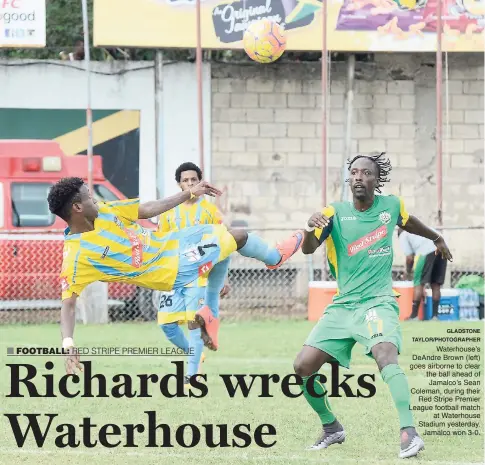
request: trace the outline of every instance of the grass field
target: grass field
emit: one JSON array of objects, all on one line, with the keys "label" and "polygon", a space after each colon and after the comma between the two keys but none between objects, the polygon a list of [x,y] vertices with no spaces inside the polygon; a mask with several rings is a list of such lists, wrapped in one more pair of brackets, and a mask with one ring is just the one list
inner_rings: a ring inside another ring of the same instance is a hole
[{"label": "grass field", "polygon": [[[43,364],[49,359],[55,362],[54,374],[57,380],[64,374],[61,357],[6,357],[6,347],[19,346],[56,346],[59,340],[58,325],[0,327],[2,413],[58,413],[44,446],[38,449],[31,436],[21,450],[17,447],[7,418],[2,415],[0,431],[0,464],[64,465],[153,464],[189,465],[242,464],[289,464],[324,463],[339,465],[359,463],[392,465],[403,462],[397,458],[399,447],[399,422],[387,388],[380,378],[372,360],[362,354],[362,347],[355,345],[353,365],[350,372],[355,374],[376,373],[377,395],[368,399],[331,398],[332,407],[347,431],[347,442],[316,453],[304,449],[316,439],[320,429],[318,419],[302,397],[291,399],[284,396],[278,384],[274,385],[273,398],[259,398],[256,391],[246,399],[241,395],[229,397],[219,374],[279,374],[283,376],[292,373],[292,362],[313,324],[303,321],[258,322],[224,323],[221,328],[220,350],[216,353],[210,353],[204,366],[209,392],[203,399],[189,398],[165,399],[154,386],[154,397],[146,399],[82,398],[28,398],[14,399],[5,397],[10,388],[10,370],[5,363],[32,363],[40,369],[35,386],[42,386],[41,374],[48,373]],[[61,423],[79,424],[83,417],[91,417],[98,428],[105,424],[146,423],[146,410],[156,410],[158,423],[171,424],[174,438],[176,428],[181,424],[190,423],[200,426],[204,424],[229,424],[249,423],[253,429],[258,425],[268,423],[275,425],[277,444],[267,450],[253,445],[247,448],[206,448],[204,439],[196,448],[188,449],[176,445],[171,448],[146,448],[147,435],[138,434],[138,448],[93,448],[59,449],[54,446],[55,426]],[[116,324],[101,327],[77,326],[76,341],[79,346],[167,346],[157,325],[145,324]],[[427,464],[456,464],[483,463],[483,415],[478,436],[424,437],[426,448],[415,461]],[[412,354],[435,354],[435,343],[412,343],[411,336],[446,336],[446,328],[481,328],[483,338],[483,325],[479,323],[457,323],[424,322],[403,324],[404,340],[404,353],[400,358],[401,365],[408,375],[411,387],[429,387],[423,370],[410,370]],[[104,373],[110,383],[111,377],[120,373],[130,374],[155,373],[161,376],[173,372],[170,363],[174,358],[146,357],[91,357],[94,373]],[[432,413],[415,412],[416,421],[432,421]],[[413,403],[417,403],[417,396],[413,396]]]}]

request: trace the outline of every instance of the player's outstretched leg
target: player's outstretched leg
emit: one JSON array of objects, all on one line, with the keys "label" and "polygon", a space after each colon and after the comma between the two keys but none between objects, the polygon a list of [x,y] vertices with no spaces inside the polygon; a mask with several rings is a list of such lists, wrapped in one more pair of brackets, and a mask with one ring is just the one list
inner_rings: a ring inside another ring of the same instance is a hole
[{"label": "player's outstretched leg", "polygon": [[302,377],[303,383],[301,387],[304,396],[312,409],[317,413],[322,425],[322,431],[313,445],[308,449],[315,450],[325,449],[334,444],[342,444],[345,440],[345,432],[343,426],[339,423],[331,409],[328,398],[326,387],[322,384],[318,371],[324,363],[332,361],[332,357],[328,354],[318,349],[308,346],[304,346],[298,355],[294,363],[294,369],[296,374]]},{"label": "player's outstretched leg", "polygon": [[[266,264],[267,268],[272,269],[277,269],[282,265],[301,248],[304,236],[303,231],[296,231],[291,237],[274,247],[270,246],[259,237],[253,234],[249,234],[243,230],[230,230],[229,232],[236,243],[236,249],[241,255],[256,259]],[[205,345],[211,350],[218,350],[219,312],[219,301],[220,293],[224,285],[229,266],[229,260],[225,259],[215,265],[210,272],[208,278],[208,284],[206,288],[206,293],[205,306],[197,312],[195,319],[196,323],[201,327],[201,335]]]},{"label": "player's outstretched leg", "polygon": [[422,450],[424,450],[424,442],[415,429],[412,411],[410,405],[410,391],[406,375],[400,367],[397,360],[398,354],[396,346],[389,342],[383,342],[376,345],[372,348],[372,353],[376,361],[383,380],[388,386],[396,408],[398,412],[400,424],[400,439],[401,443],[399,457],[404,458],[415,456]]},{"label": "player's outstretched leg", "polygon": [[242,237],[239,231],[231,231],[238,244],[238,253],[246,257],[254,258],[265,263],[268,269],[277,269],[282,265],[301,248],[304,236],[303,231],[297,231],[284,241],[278,244],[274,247],[269,246],[265,241],[255,234],[247,234],[244,232]]}]

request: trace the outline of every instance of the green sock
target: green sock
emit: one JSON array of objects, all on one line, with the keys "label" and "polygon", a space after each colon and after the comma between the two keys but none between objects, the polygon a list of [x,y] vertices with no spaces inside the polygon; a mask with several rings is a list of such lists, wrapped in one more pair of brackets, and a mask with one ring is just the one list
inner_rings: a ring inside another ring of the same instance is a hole
[{"label": "green sock", "polygon": [[383,380],[389,387],[393,400],[398,412],[401,428],[410,427],[414,426],[412,411],[410,405],[410,391],[406,375],[398,365],[394,364],[389,364],[381,370],[381,375]]},{"label": "green sock", "polygon": [[[308,380],[312,377],[303,377],[303,383],[301,387],[305,398],[312,408],[318,415],[323,425],[334,422],[336,418],[332,412],[329,403],[327,394],[325,397],[321,397],[327,390],[321,382],[316,378],[311,379],[309,383]],[[312,391],[310,386],[311,392],[316,394],[320,397],[313,397],[308,391],[308,384],[312,384],[314,389]],[[311,376],[317,375],[315,374]]]}]

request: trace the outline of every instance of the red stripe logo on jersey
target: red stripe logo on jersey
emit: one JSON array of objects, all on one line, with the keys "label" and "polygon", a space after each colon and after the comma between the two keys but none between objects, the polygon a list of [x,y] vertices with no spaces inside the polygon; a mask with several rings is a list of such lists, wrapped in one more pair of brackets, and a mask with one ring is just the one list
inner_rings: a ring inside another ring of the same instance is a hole
[{"label": "red stripe logo on jersey", "polygon": [[384,225],[368,234],[354,242],[348,245],[348,255],[353,256],[365,249],[374,244],[383,238],[387,236],[387,226]]},{"label": "red stripe logo on jersey", "polygon": [[136,268],[141,268],[143,261],[143,247],[142,243],[140,239],[135,232],[129,229],[130,228],[125,228],[125,231],[128,237],[131,244],[132,252],[132,266]]},{"label": "red stripe logo on jersey", "polygon": [[201,265],[198,269],[198,273],[199,277],[201,277],[208,273],[211,270],[212,266],[212,262],[208,262],[208,263]]}]

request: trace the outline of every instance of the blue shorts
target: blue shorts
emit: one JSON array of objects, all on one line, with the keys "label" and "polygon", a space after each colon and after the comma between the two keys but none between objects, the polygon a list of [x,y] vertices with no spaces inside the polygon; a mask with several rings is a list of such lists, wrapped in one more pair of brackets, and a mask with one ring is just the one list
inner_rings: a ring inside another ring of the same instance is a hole
[{"label": "blue shorts", "polygon": [[176,323],[182,324],[194,320],[196,312],[204,305],[205,291],[205,287],[195,287],[190,287],[178,288],[168,292],[161,292],[160,295],[158,315],[158,324],[163,324]]},{"label": "blue shorts", "polygon": [[201,225],[188,228],[182,231],[179,240],[180,253],[178,273],[173,288],[175,290],[184,287],[200,278],[207,277],[211,269],[218,263],[229,257],[231,254],[237,250],[237,245],[235,240],[224,225]]}]

